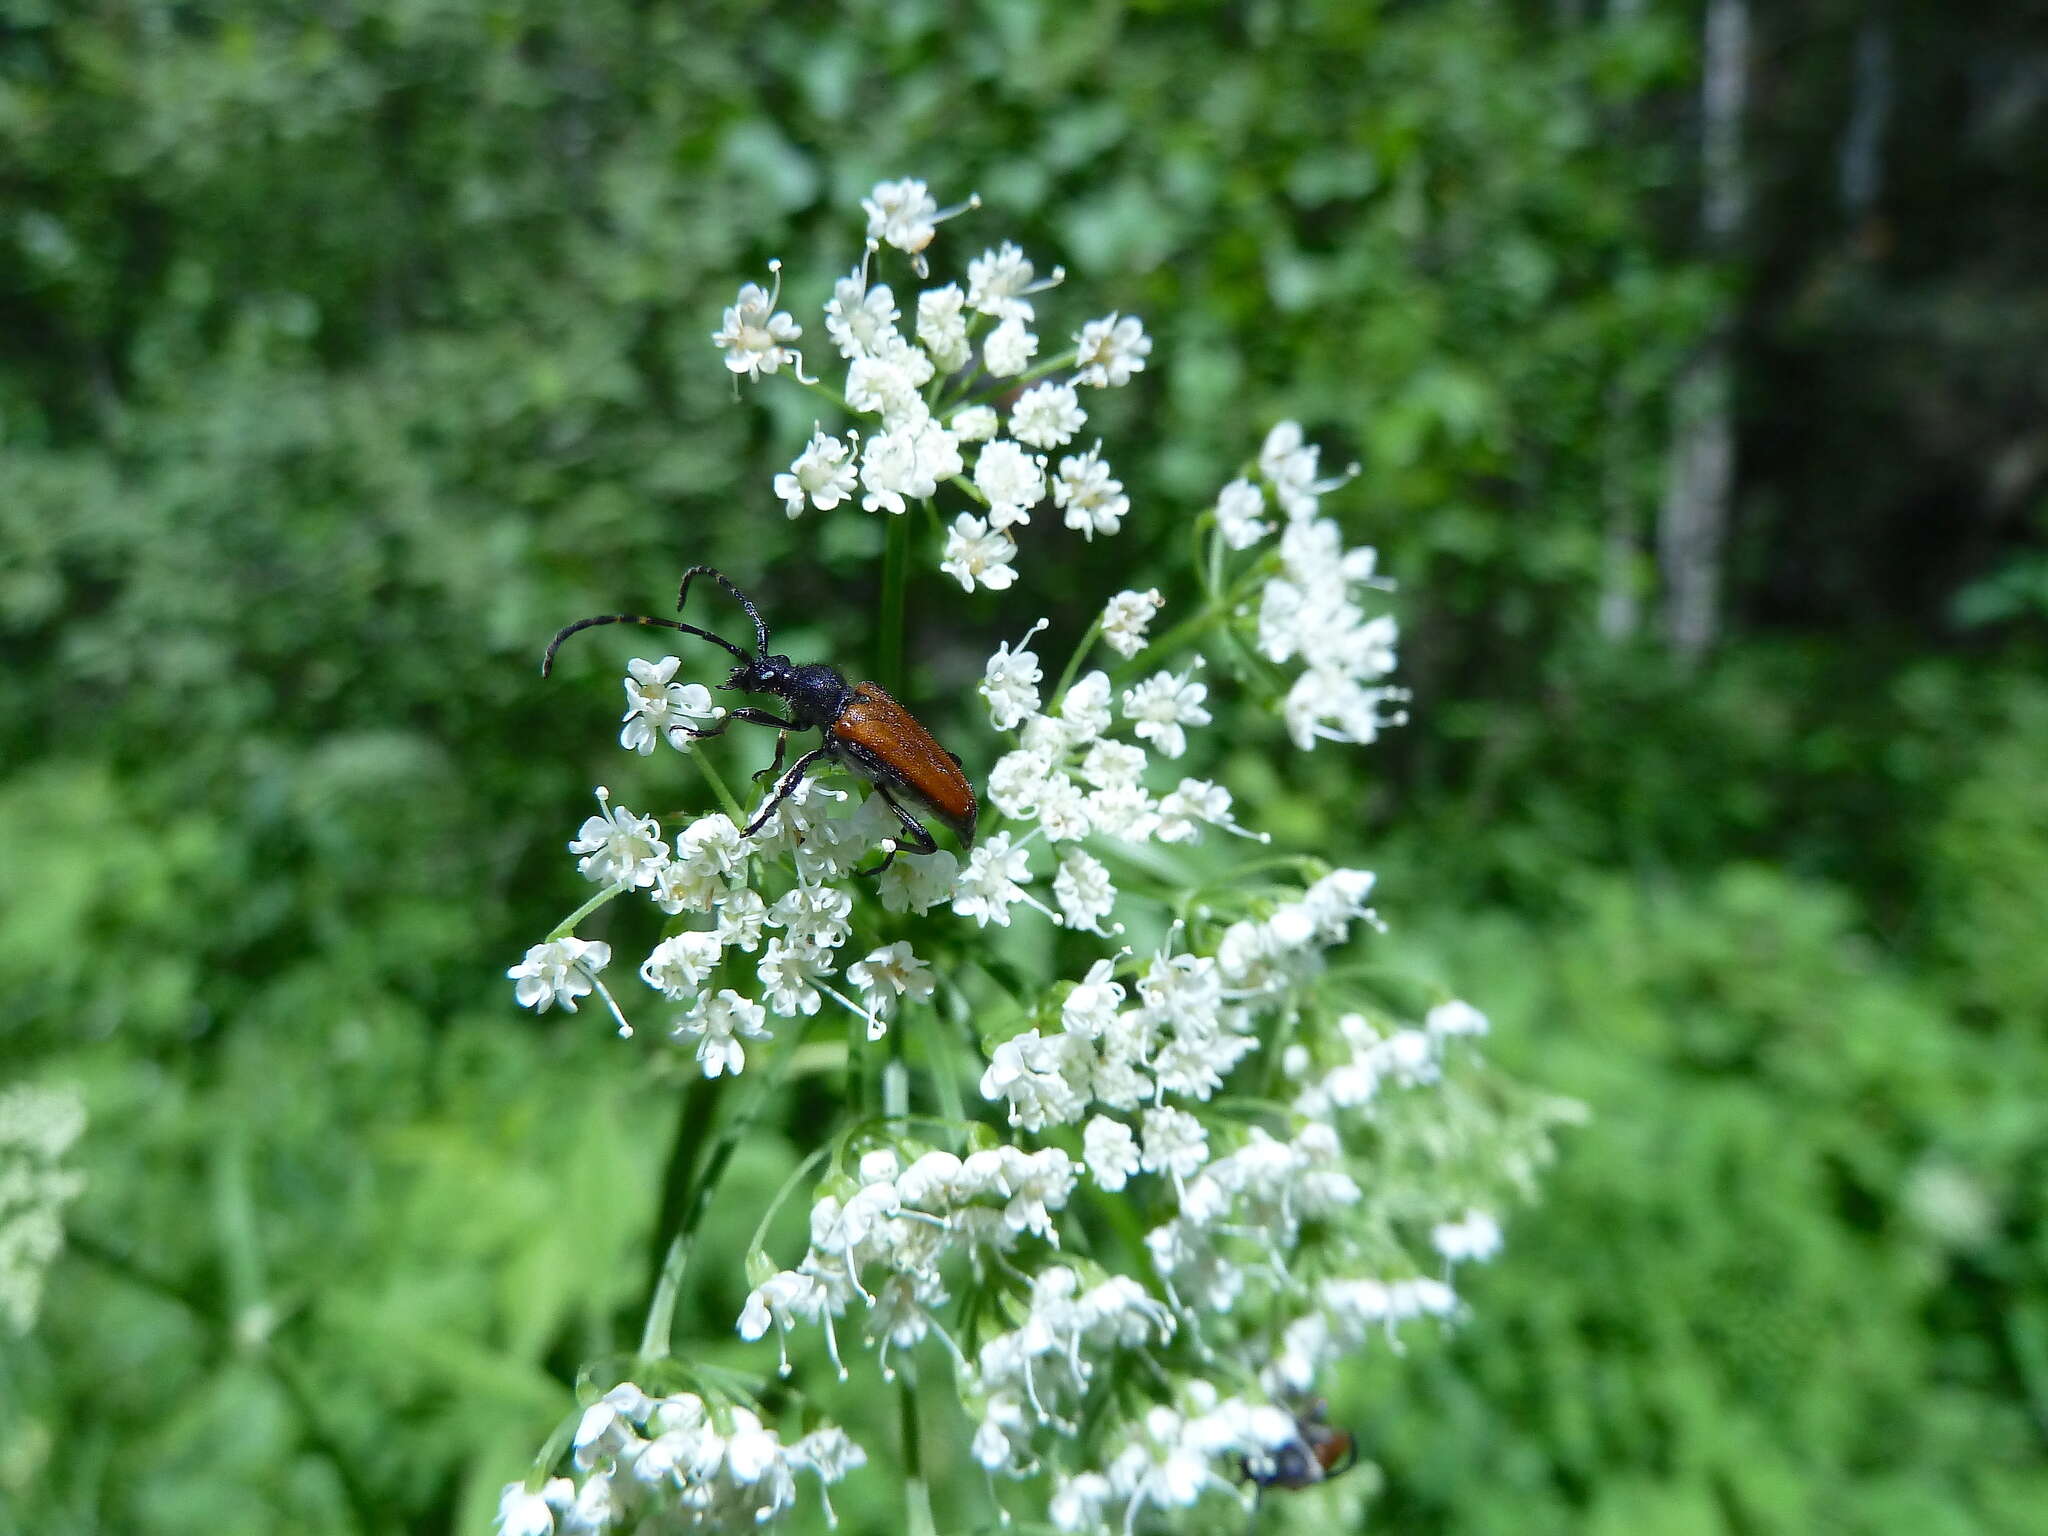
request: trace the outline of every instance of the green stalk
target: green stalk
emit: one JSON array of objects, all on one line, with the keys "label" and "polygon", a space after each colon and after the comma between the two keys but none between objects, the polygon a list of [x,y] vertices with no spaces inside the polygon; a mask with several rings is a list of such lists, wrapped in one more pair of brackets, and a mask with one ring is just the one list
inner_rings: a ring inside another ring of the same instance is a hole
[{"label": "green stalk", "polygon": [[602,889],[556,926],[547,936],[547,942],[555,942],[572,934],[576,926],[586,917],[610,901],[628,887],[614,883]]},{"label": "green stalk", "polygon": [[904,688],[904,655],[910,534],[908,512],[902,515],[888,517],[877,647],[877,666],[885,687],[901,692]]},{"label": "green stalk", "polygon": [[688,750],[688,754],[696,764],[728,815],[737,825],[744,826],[750,818],[715,768],[694,743]]},{"label": "green stalk", "polygon": [[[803,1044],[800,1030],[789,1042],[744,1110],[732,1117],[694,1179],[684,1178],[690,1154],[702,1141],[702,1134],[691,1134],[699,1119],[688,1098],[680,1117],[663,1193],[663,1222],[666,1226],[672,1208],[681,1212],[666,1248],[650,1302],[640,1348],[642,1360],[657,1360],[669,1356],[674,1310],[696,1236],[717,1186],[735,1150],[756,1125],[765,1106],[777,1100]],[[699,1079],[690,1098],[701,1092],[708,1098],[719,1086],[712,1079]]]},{"label": "green stalk", "polygon": [[907,1529],[911,1536],[938,1536],[931,1503],[930,1490],[923,1470],[919,1413],[915,1384],[908,1370],[899,1373],[897,1382],[901,1436],[903,1448]]}]

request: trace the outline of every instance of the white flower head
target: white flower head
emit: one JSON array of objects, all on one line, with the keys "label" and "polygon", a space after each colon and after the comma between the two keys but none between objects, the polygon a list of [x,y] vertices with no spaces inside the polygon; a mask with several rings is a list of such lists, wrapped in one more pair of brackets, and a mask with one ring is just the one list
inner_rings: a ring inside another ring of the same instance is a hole
[{"label": "white flower head", "polygon": [[914,1002],[928,999],[934,991],[935,981],[929,965],[913,953],[907,941],[898,942],[872,950],[865,958],[847,968],[847,978],[860,991],[862,1000],[871,1012],[884,1018],[892,1016],[899,999],[907,998]]},{"label": "white flower head", "polygon": [[1143,334],[1142,324],[1136,317],[1112,315],[1087,322],[1076,336],[1078,373],[1076,382],[1093,387],[1122,387],[1137,372],[1142,371],[1152,348],[1152,340]]},{"label": "white flower head", "polygon": [[1239,551],[1249,548],[1270,532],[1270,525],[1261,518],[1265,505],[1264,495],[1257,484],[1247,479],[1239,478],[1227,484],[1219,494],[1216,509],[1218,528],[1227,547]]},{"label": "white flower head", "polygon": [[1029,521],[1029,511],[1047,494],[1043,460],[1026,452],[1022,446],[1008,439],[998,439],[983,445],[977,459],[974,474],[975,485],[989,503],[988,523],[998,530]]},{"label": "white flower head", "polygon": [[988,405],[973,405],[960,410],[951,419],[949,425],[956,438],[963,443],[981,443],[993,439],[999,430],[1000,420],[994,408]]},{"label": "white flower head", "polygon": [[1137,655],[1147,644],[1147,633],[1151,622],[1164,604],[1157,588],[1144,591],[1126,590],[1115,594],[1105,606],[1101,622],[1103,640],[1120,655],[1128,658]]},{"label": "white flower head", "polygon": [[927,271],[924,253],[934,237],[937,224],[980,205],[979,196],[970,196],[966,203],[941,210],[924,180],[906,178],[897,181],[878,183],[861,205],[867,217],[866,233],[868,241],[884,243],[910,256],[913,269],[922,277]]},{"label": "white flower head", "polygon": [[519,1005],[541,1012],[558,1005],[568,1012],[577,1012],[575,1000],[592,992],[594,974],[608,966],[612,954],[608,944],[569,937],[531,946],[520,963],[506,972],[515,983],[515,996]]},{"label": "white flower head", "polygon": [[735,303],[725,309],[721,328],[710,339],[725,351],[725,362],[730,372],[752,379],[773,374],[788,365],[802,379],[802,357],[793,344],[802,337],[802,329],[786,311],[776,310],[780,289],[780,261],[769,264],[776,281],[772,292],[750,282],[741,286]]},{"label": "white flower head", "polygon": [[1185,727],[1209,724],[1211,716],[1203,706],[1207,686],[1192,681],[1185,672],[1177,676],[1164,670],[1123,693],[1125,718],[1134,721],[1137,736],[1153,742],[1158,751],[1170,758],[1180,757],[1186,749]]},{"label": "white flower head", "polygon": [[944,849],[928,855],[912,856],[899,855],[876,878],[880,898],[885,909],[895,913],[909,912],[921,915],[950,899],[959,879],[959,863],[956,855]]},{"label": "white flower head", "polygon": [[1118,894],[1106,866],[1085,851],[1075,847],[1063,854],[1052,887],[1065,927],[1103,933],[1100,923],[1113,909]]},{"label": "white flower head", "polygon": [[849,275],[836,281],[832,299],[825,304],[826,328],[841,355],[848,360],[882,355],[890,342],[900,339],[895,326],[899,316],[890,287],[885,284],[869,285],[866,261]]},{"label": "white flower head", "polygon": [[1072,385],[1044,382],[1025,390],[1011,410],[1010,433],[1019,441],[1036,448],[1047,449],[1064,445],[1071,440],[1087,419]]},{"label": "white flower head", "polygon": [[1004,242],[1000,248],[986,252],[969,262],[968,305],[977,312],[1001,318],[1013,314],[1029,320],[1034,312],[1024,296],[1035,289],[1033,264],[1014,243]]},{"label": "white flower head", "polygon": [[984,366],[991,375],[999,378],[1012,377],[1023,372],[1037,352],[1039,344],[1038,336],[1028,329],[1024,316],[1012,312],[1002,320],[990,334],[983,346]]},{"label": "white flower head", "polygon": [[1082,532],[1090,542],[1095,534],[1115,535],[1130,508],[1129,498],[1123,494],[1122,483],[1111,476],[1110,467],[1101,460],[1099,442],[1084,454],[1062,458],[1051,487],[1055,505],[1062,509],[1064,526]]},{"label": "white flower head", "polygon": [[624,808],[611,805],[608,789],[600,786],[595,792],[600,804],[600,814],[586,819],[576,839],[568,845],[571,852],[579,854],[578,871],[595,883],[641,888],[654,884],[660,868],[668,861],[669,845],[659,838],[660,828],[655,818],[638,816]]},{"label": "white flower head", "polygon": [[916,336],[940,370],[950,374],[965,366],[972,356],[964,310],[964,295],[955,283],[920,293],[917,310]]},{"label": "white flower head", "polygon": [[984,928],[991,922],[1007,927],[1010,907],[1024,896],[1023,884],[1029,880],[1027,847],[1014,847],[1009,832],[998,832],[982,840],[972,851],[958,881],[951,908],[960,917],[971,918]]},{"label": "white flower head", "polygon": [[988,702],[991,722],[995,729],[1005,731],[1013,729],[1024,720],[1038,712],[1040,705],[1039,685],[1043,675],[1037,655],[1026,647],[1033,636],[1048,625],[1048,620],[1040,619],[1029,628],[1015,650],[1004,641],[987,663],[980,691]]},{"label": "white flower head", "polygon": [[696,1006],[675,1025],[674,1034],[678,1041],[697,1040],[696,1058],[707,1078],[740,1073],[746,1065],[742,1039],[766,1040],[773,1037],[765,1024],[765,1009],[730,989],[721,989],[714,997],[700,998]]},{"label": "white flower head", "polygon": [[680,747],[686,745],[692,733],[691,722],[715,720],[726,712],[712,703],[709,692],[701,683],[679,684],[672,681],[681,659],[667,655],[654,663],[640,658],[630,659],[624,683],[628,708],[622,716],[621,746],[646,755],[663,736]]},{"label": "white flower head", "polygon": [[1017,580],[1013,564],[1017,552],[1015,543],[1008,533],[971,514],[963,513],[957,516],[949,533],[940,565],[942,571],[960,581],[964,591],[971,592],[979,586],[998,591],[1008,588]]},{"label": "white flower head", "polygon": [[1109,1193],[1120,1192],[1131,1177],[1141,1170],[1141,1158],[1136,1139],[1129,1126],[1121,1121],[1099,1114],[1090,1119],[1083,1131],[1083,1159],[1091,1176],[1100,1188]]},{"label": "white flower head", "polygon": [[854,495],[858,474],[853,458],[858,436],[851,442],[827,435],[814,425],[814,432],[804,451],[794,460],[788,472],[776,476],[772,485],[776,494],[782,498],[788,518],[799,517],[807,505],[823,512],[834,508]]}]

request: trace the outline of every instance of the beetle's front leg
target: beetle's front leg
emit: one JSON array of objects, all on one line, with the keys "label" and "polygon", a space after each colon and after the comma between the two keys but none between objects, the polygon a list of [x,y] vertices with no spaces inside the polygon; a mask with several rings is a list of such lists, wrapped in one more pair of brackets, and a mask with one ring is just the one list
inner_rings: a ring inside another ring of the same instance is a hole
[{"label": "beetle's front leg", "polygon": [[785,732],[803,728],[796,722],[785,720],[766,711],[752,706],[743,706],[726,712],[713,726],[702,729],[685,726],[675,728],[692,740],[701,740],[723,735],[734,720],[774,727]]}]

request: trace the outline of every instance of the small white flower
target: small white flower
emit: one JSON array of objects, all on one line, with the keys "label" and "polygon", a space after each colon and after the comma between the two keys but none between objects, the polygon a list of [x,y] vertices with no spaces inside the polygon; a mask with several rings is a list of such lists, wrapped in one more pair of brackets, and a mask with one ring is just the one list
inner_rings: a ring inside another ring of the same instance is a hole
[{"label": "small white flower", "polygon": [[831,510],[854,495],[858,472],[853,462],[853,447],[843,440],[829,436],[814,426],[813,437],[787,473],[776,475],[773,485],[775,493],[783,499],[788,518],[797,518],[807,504],[821,511]]},{"label": "small white flower", "polygon": [[747,887],[728,892],[715,908],[716,924],[714,932],[722,945],[751,952],[759,947],[762,941],[767,918],[767,907],[761,895]]},{"label": "small white flower", "polygon": [[986,786],[987,798],[1004,816],[1019,819],[1032,815],[1037,808],[1047,780],[1054,772],[1049,755],[1036,750],[1021,747],[1003,755],[991,769]]},{"label": "small white flower", "polygon": [[920,293],[915,334],[939,369],[950,374],[965,366],[972,356],[963,308],[965,298],[956,283]]},{"label": "small white flower", "polygon": [[901,941],[872,950],[865,959],[847,967],[847,979],[860,990],[864,1004],[874,1013],[885,1018],[892,1016],[898,999],[906,997],[921,1002],[933,995],[935,981],[928,964],[914,955],[908,942]]},{"label": "small white flower", "polygon": [[640,967],[640,974],[645,983],[673,1001],[685,1001],[697,996],[703,983],[716,968],[722,957],[723,945],[717,932],[687,931],[667,938],[659,943]]},{"label": "small white flower", "polygon": [[1032,317],[1032,307],[1022,296],[1034,286],[1034,266],[1012,242],[1005,242],[999,249],[986,252],[969,262],[967,304],[977,312],[999,317],[1017,314],[1026,320]]},{"label": "small white flower", "polygon": [[689,740],[688,722],[714,720],[725,712],[712,703],[709,692],[701,683],[677,684],[672,681],[681,659],[666,655],[658,663],[636,658],[628,662],[628,675],[624,681],[628,707],[622,718],[621,746],[646,755],[663,735],[680,746]]},{"label": "small white flower", "polygon": [[869,286],[865,262],[846,277],[836,280],[833,297],[824,307],[827,331],[843,358],[850,360],[880,355],[889,342],[899,339],[895,323],[899,317],[891,289],[885,283]]},{"label": "small white flower", "polygon": [[1087,815],[1097,833],[1130,842],[1142,842],[1153,834],[1158,824],[1157,806],[1147,791],[1135,784],[1113,785],[1095,790],[1086,796]]},{"label": "small white flower", "polygon": [[1135,732],[1140,738],[1152,741],[1160,752],[1171,759],[1182,756],[1186,746],[1185,727],[1206,725],[1212,718],[1202,704],[1206,696],[1206,686],[1192,681],[1185,673],[1179,676],[1163,671],[1123,694],[1124,715],[1135,723]]},{"label": "small white flower", "polygon": [[1000,426],[1000,418],[991,405],[974,405],[962,409],[951,418],[949,425],[958,440],[964,443],[986,442],[994,438]]},{"label": "small white flower", "polygon": [[1095,1115],[1083,1130],[1083,1159],[1096,1184],[1107,1193],[1122,1191],[1130,1177],[1140,1171],[1141,1159],[1136,1140],[1129,1126],[1122,1122],[1103,1115]]},{"label": "small white flower", "polygon": [[1216,509],[1218,528],[1228,548],[1241,551],[1252,546],[1270,531],[1270,526],[1261,517],[1265,504],[1263,492],[1253,481],[1241,478],[1231,481],[1219,494]]},{"label": "small white flower", "polygon": [[1425,1017],[1425,1028],[1434,1036],[1468,1035],[1477,1036],[1486,1034],[1490,1026],[1486,1015],[1470,1004],[1461,1000],[1452,1000],[1432,1008]]},{"label": "small white flower", "polygon": [[1038,788],[1036,814],[1041,827],[1050,842],[1076,841],[1087,836],[1092,828],[1086,794],[1064,773],[1054,773],[1046,776]]},{"label": "small white flower", "polygon": [[555,1004],[570,1012],[577,1011],[575,1000],[593,991],[593,975],[607,966],[612,955],[608,944],[569,937],[532,946],[519,964],[508,970],[507,977],[515,981],[515,996],[519,1005],[543,1012]]},{"label": "small white flower", "polygon": [[1022,886],[1028,879],[1028,848],[1013,847],[1009,832],[998,832],[981,841],[971,852],[967,865],[960,875],[952,903],[954,914],[975,920],[981,927],[993,922],[1007,927],[1010,907],[1024,896]]},{"label": "small white flower", "polygon": [[802,329],[787,312],[775,310],[780,288],[780,262],[770,264],[777,277],[773,293],[752,282],[742,285],[735,303],[725,309],[721,329],[711,336],[715,344],[725,349],[725,364],[732,373],[752,378],[775,373],[785,366],[791,367],[802,377],[801,353],[792,345],[802,337]]},{"label": "small white flower", "polygon": [[1026,452],[1019,444],[1004,438],[985,444],[977,459],[973,480],[989,504],[988,521],[991,528],[1002,529],[1029,521],[1029,510],[1046,496],[1046,483],[1042,460]]},{"label": "small white flower", "polygon": [[496,1523],[497,1536],[553,1536],[555,1529],[554,1510],[548,1494],[556,1491],[557,1483],[568,1489],[574,1489],[567,1479],[553,1479],[544,1491],[530,1491],[523,1482],[508,1483],[502,1490]]},{"label": "small white flower", "polygon": [[885,910],[896,913],[912,912],[922,915],[938,904],[949,900],[958,880],[959,866],[957,858],[951,851],[941,850],[930,855],[898,857],[876,877],[879,895]]},{"label": "small white flower", "polygon": [[1100,459],[1100,443],[1085,454],[1063,458],[1051,486],[1055,505],[1063,510],[1064,526],[1082,532],[1090,541],[1097,532],[1110,536],[1118,532],[1131,503],[1122,492],[1122,483],[1111,476],[1109,466]]},{"label": "small white flower", "polygon": [[1292,517],[1311,516],[1316,508],[1316,477],[1320,449],[1305,443],[1302,428],[1295,421],[1283,421],[1273,426],[1262,445],[1259,456],[1259,466],[1282,509]]},{"label": "small white flower", "polygon": [[765,1040],[773,1037],[765,1025],[765,1013],[761,1006],[728,989],[721,989],[714,997],[703,999],[675,1026],[674,1035],[680,1040],[697,1039],[696,1059],[708,1079],[727,1073],[737,1075],[744,1070],[745,1056],[741,1039]]},{"label": "small white flower", "polygon": [[970,514],[957,515],[948,536],[939,569],[959,580],[964,591],[971,592],[979,585],[999,592],[1015,583],[1016,573],[1012,565],[1016,555],[1016,545],[1007,533]]},{"label": "small white flower", "polygon": [[1161,798],[1159,806],[1160,822],[1156,834],[1161,842],[1198,842],[1202,824],[1212,825],[1240,835],[1265,840],[1263,835],[1251,833],[1239,825],[1231,815],[1232,798],[1228,790],[1207,781],[1184,777],[1175,789]]},{"label": "small white flower", "polygon": [[1069,687],[1060,704],[1059,715],[1065,728],[1069,746],[1078,747],[1091,743],[1110,727],[1113,718],[1110,702],[1112,687],[1108,675],[1100,670],[1092,670],[1079,678]]},{"label": "small white flower", "polygon": [[1014,652],[1005,641],[987,663],[980,691],[988,702],[991,722],[996,730],[1011,730],[1028,717],[1037,713],[1040,706],[1039,684],[1043,675],[1037,655],[1025,647],[1034,635],[1047,626],[1048,621],[1041,619],[1031,627]]},{"label": "small white flower", "polygon": [[767,921],[771,925],[785,929],[790,946],[818,949],[838,948],[850,934],[852,898],[848,892],[830,885],[799,885],[788,891],[772,905]]},{"label": "small white flower", "polygon": [[1497,1222],[1489,1213],[1471,1209],[1457,1222],[1439,1224],[1432,1229],[1432,1244],[1447,1261],[1453,1263],[1469,1260],[1482,1262],[1494,1256],[1502,1246],[1502,1232]]},{"label": "small white flower", "polygon": [[1144,749],[1128,743],[1111,740],[1099,740],[1092,745],[1083,759],[1079,772],[1085,781],[1099,789],[1133,787],[1137,785],[1147,761]]},{"label": "small white flower", "polygon": [[927,410],[919,391],[933,374],[933,362],[919,349],[896,338],[875,355],[859,357],[849,366],[845,394],[848,405],[858,412],[878,414],[892,427],[916,422]]},{"label": "small white flower", "polygon": [[1038,349],[1039,341],[1037,335],[1028,329],[1022,316],[1013,313],[999,323],[984,343],[983,354],[984,366],[991,375],[999,378],[1012,377],[1023,372]]},{"label": "small white flower", "polygon": [[1025,390],[1011,410],[1010,434],[1020,441],[1034,447],[1047,449],[1067,444],[1085,422],[1086,416],[1071,385],[1044,382]]},{"label": "small white flower", "polygon": [[823,1000],[814,982],[831,971],[830,953],[802,945],[793,945],[780,938],[769,940],[756,970],[769,1006],[780,1017],[816,1014]]},{"label": "small white flower", "polygon": [[1168,1107],[1157,1107],[1145,1110],[1143,1117],[1143,1151],[1141,1165],[1145,1171],[1164,1172],[1181,1179],[1192,1177],[1208,1161],[1207,1133],[1196,1117],[1184,1111]]},{"label": "small white flower", "polygon": [[653,884],[662,865],[668,861],[669,845],[659,839],[660,825],[652,817],[640,817],[622,807],[611,806],[608,790],[601,786],[595,792],[601,806],[601,814],[586,819],[576,839],[568,845],[571,852],[582,855],[578,862],[579,872],[595,883],[642,888]]},{"label": "small white flower", "polygon": [[880,241],[914,257],[924,251],[934,237],[936,224],[942,215],[924,180],[906,178],[898,181],[878,183],[861,205],[867,216],[867,239]]},{"label": "small white flower", "polygon": [[1087,322],[1076,336],[1078,373],[1076,382],[1093,387],[1122,387],[1133,374],[1143,369],[1152,347],[1152,340],[1143,334],[1142,324],[1136,317],[1112,315]]},{"label": "small white flower", "polygon": [[1117,894],[1106,866],[1083,850],[1073,849],[1063,855],[1052,888],[1066,927],[1101,933],[1100,920],[1113,909]]},{"label": "small white flower", "polygon": [[1123,985],[1114,980],[1114,961],[1100,958],[1092,964],[1083,981],[1077,984],[1062,1004],[1062,1023],[1066,1031],[1094,1039],[1110,1029],[1127,994]]},{"label": "small white flower", "polygon": [[1102,618],[1102,639],[1117,653],[1127,658],[1137,655],[1146,645],[1149,625],[1164,603],[1156,588],[1145,591],[1127,590],[1115,594],[1105,606]]}]

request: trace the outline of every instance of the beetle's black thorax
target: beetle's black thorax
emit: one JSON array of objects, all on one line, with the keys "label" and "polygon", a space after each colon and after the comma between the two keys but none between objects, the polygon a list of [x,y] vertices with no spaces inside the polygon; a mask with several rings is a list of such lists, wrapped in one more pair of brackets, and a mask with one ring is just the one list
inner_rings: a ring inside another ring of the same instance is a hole
[{"label": "beetle's black thorax", "polygon": [[796,665],[787,656],[761,655],[734,671],[725,688],[776,695],[786,701],[795,720],[804,727],[829,727],[851,700],[853,691],[839,671],[826,664]]}]

